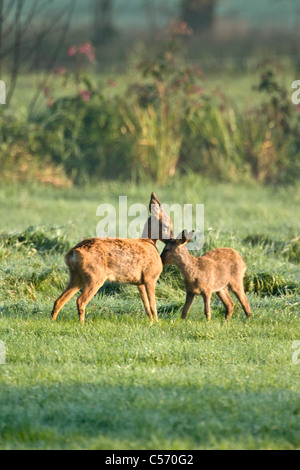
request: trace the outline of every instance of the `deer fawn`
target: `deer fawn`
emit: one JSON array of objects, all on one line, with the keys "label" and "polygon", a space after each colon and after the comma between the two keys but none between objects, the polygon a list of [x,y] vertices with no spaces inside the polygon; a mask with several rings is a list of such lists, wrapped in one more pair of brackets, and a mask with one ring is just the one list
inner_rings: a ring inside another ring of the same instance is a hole
[{"label": "deer fawn", "polygon": [[211,293],[216,292],[226,308],[226,319],[230,318],[234,309],[234,303],[228,291],[229,286],[240,302],[247,317],[251,317],[251,310],[244,291],[243,280],[247,266],[240,255],[234,250],[230,248],[220,248],[212,250],[197,258],[191,255],[185,245],[193,239],[194,232],[188,233],[184,230],[178,239],[172,239],[167,241],[161,256],[163,264],[175,264],[179,269],[183,276],[186,289],[186,300],[182,314],[182,319],[185,319],[192,305],[195,295],[200,294],[204,300],[206,318],[210,321],[211,317],[210,310]]},{"label": "deer fawn", "polygon": [[[151,193],[150,208],[151,215],[145,225],[142,237],[148,238],[132,239],[106,238],[95,238],[85,239],[69,251],[65,257],[65,261],[69,269],[70,279],[68,287],[55,302],[52,313],[52,319],[55,320],[63,306],[81,289],[84,289],[77,300],[77,306],[80,322],[85,323],[85,308],[93,297],[107,280],[121,283],[137,285],[146,311],[151,321],[158,321],[157,315],[155,291],[156,283],[163,269],[162,262],[156,246],[158,240],[173,237],[173,226],[171,220],[164,210],[155,194]],[[158,228],[155,235],[151,236],[155,222]]]}]

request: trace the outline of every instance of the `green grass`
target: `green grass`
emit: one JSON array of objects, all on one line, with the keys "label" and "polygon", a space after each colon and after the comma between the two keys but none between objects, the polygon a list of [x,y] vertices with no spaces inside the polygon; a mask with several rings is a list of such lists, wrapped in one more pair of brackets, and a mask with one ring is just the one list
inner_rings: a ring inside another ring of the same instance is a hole
[{"label": "green grass", "polygon": [[[215,185],[194,176],[187,176],[164,188],[103,183],[96,187],[53,189],[49,187],[9,185],[0,189],[1,220],[0,253],[0,339],[6,346],[6,363],[0,366],[0,449],[300,449],[299,414],[299,389],[300,365],[292,363],[293,341],[300,340],[299,315],[300,308],[299,251],[291,242],[299,235],[299,192],[295,189],[274,189],[255,186],[219,184]],[[231,321],[225,324],[223,307],[215,295],[212,300],[212,323],[206,323],[201,297],[196,300],[186,321],[181,321],[180,313],[185,297],[180,274],[174,267],[166,268],[156,288],[160,322],[150,327],[135,287],[107,285],[88,305],[86,326],[79,325],[74,298],[65,306],[56,323],[49,321],[54,300],[63,290],[68,278],[64,262],[64,250],[84,237],[94,235],[98,221],[95,210],[103,202],[117,203],[119,195],[128,194],[128,204],[139,202],[147,204],[152,190],[166,203],[205,203],[205,250],[220,246],[231,246],[241,253],[248,265],[246,290],[254,315],[248,321],[238,303]]]}]

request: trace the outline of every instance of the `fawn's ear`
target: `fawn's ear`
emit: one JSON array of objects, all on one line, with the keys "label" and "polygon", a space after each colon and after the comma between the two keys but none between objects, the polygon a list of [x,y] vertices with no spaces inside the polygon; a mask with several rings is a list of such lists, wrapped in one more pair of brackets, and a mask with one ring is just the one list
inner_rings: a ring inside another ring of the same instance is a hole
[{"label": "fawn's ear", "polygon": [[149,209],[151,213],[152,207],[152,205],[157,205],[161,206],[161,204],[158,198],[154,192],[153,193],[152,191],[149,205]]},{"label": "fawn's ear", "polygon": [[194,233],[193,229],[191,232],[187,232],[187,230],[183,230],[183,232],[177,237],[177,241],[178,245],[188,243],[193,239],[195,231]]}]

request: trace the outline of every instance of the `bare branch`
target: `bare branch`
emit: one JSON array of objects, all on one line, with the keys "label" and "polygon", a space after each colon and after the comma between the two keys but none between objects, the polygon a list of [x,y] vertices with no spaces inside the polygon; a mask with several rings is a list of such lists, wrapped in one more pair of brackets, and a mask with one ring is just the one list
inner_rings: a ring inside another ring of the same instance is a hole
[{"label": "bare branch", "polygon": [[54,51],[48,62],[46,69],[48,73],[45,74],[45,77],[32,99],[29,106],[29,113],[31,113],[41,93],[45,88],[50,78],[49,72],[52,71],[58,55],[65,41],[66,35],[70,25],[71,19],[72,18],[76,3],[77,0],[72,0],[70,7],[69,15],[62,29],[62,33],[60,38]]},{"label": "bare branch", "polygon": [[[49,15],[49,14],[46,8],[56,0],[31,0],[30,5],[25,8],[26,0],[12,0],[8,7],[4,8],[5,0],[0,0],[0,72],[3,58],[10,55],[12,56],[12,62],[7,99],[7,104],[9,104],[15,91],[18,78],[21,70],[25,67],[30,66],[35,52],[39,50],[44,39],[48,36],[54,34],[57,36],[56,46],[48,61],[47,70],[53,67],[66,37],[77,0],[71,0],[61,8]],[[46,19],[38,30],[33,28],[35,19],[40,18],[41,12],[47,12],[44,16]],[[4,38],[6,42],[9,36],[10,40],[5,49],[3,48]],[[37,98],[34,97],[32,101],[32,108]]]},{"label": "bare branch", "polygon": [[12,96],[14,92],[17,80],[20,63],[20,59],[21,37],[22,39],[21,32],[21,16],[24,4],[22,0],[18,0],[15,15],[15,31],[14,52],[13,65],[12,69],[10,87],[7,96],[7,104],[9,105]]}]

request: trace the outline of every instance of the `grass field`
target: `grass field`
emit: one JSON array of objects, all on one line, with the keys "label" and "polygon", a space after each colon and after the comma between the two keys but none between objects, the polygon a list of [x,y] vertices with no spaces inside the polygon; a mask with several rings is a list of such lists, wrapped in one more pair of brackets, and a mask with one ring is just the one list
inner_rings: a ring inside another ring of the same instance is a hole
[{"label": "grass field", "polygon": [[[0,248],[0,340],[5,343],[6,359],[0,368],[0,449],[300,449],[300,410],[299,389],[300,365],[292,361],[294,341],[300,340],[299,314],[300,306],[299,255],[299,190],[228,184],[211,185],[205,180],[190,175],[162,188],[146,185],[139,188],[129,184],[103,183],[96,187],[54,189],[49,187],[12,185],[0,188],[1,223]],[[108,287],[93,299],[87,308],[87,321],[84,327],[78,323],[75,298],[67,304],[54,324],[49,319],[54,300],[62,291],[68,279],[63,257],[69,246],[87,236],[94,236],[97,224],[96,209],[103,201],[117,204],[119,195],[128,195],[128,204],[136,202],[147,204],[153,189],[164,203],[205,203],[205,249],[220,246],[231,246],[241,253],[248,265],[246,291],[254,316],[247,321],[239,304],[230,322],[225,325],[223,308],[215,296],[212,302],[212,323],[206,323],[201,297],[196,301],[186,321],[181,321],[180,312],[185,298],[180,276],[175,269],[165,269],[156,289],[160,322],[152,327],[144,313],[136,288],[132,286]]]}]

